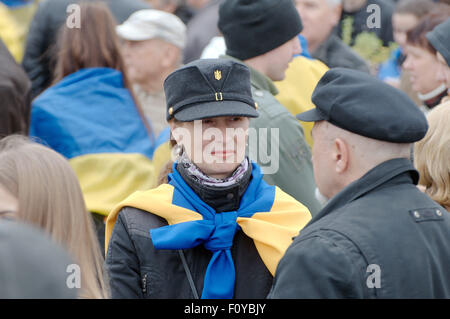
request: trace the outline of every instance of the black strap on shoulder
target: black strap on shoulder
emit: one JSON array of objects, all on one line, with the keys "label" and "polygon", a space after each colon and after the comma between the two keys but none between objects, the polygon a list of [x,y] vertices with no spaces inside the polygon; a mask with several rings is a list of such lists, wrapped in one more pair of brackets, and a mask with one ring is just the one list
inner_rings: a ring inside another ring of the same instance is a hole
[{"label": "black strap on shoulder", "polygon": [[199,296],[194,283],[193,279],[186,260],[183,250],[178,250],[187,278],[191,289],[195,299],[199,299]]}]

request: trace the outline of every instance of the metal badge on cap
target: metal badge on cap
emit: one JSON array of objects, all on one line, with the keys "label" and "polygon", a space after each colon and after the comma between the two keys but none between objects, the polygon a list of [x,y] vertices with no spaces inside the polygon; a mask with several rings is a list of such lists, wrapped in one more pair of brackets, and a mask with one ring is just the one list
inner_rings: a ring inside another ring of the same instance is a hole
[{"label": "metal badge on cap", "polygon": [[222,78],[222,74],[220,70],[215,70],[214,73],[214,77],[216,80],[220,80]]}]

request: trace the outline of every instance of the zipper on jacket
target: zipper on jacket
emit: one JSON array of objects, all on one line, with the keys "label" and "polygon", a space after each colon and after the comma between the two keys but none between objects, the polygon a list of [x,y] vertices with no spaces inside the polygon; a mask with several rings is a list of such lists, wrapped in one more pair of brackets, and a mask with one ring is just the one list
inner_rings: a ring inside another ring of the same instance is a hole
[{"label": "zipper on jacket", "polygon": [[142,292],[145,294],[147,291],[147,274],[144,274],[143,278],[142,279]]}]

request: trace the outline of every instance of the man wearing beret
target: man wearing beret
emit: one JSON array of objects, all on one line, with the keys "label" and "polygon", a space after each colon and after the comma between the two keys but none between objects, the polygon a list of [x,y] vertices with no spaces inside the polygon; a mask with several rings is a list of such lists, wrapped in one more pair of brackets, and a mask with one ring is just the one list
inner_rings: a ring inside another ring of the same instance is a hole
[{"label": "man wearing beret", "polygon": [[416,188],[419,175],[409,160],[410,144],[423,138],[429,128],[424,115],[404,93],[361,72],[337,67],[327,72],[319,82],[312,96],[316,108],[298,115],[299,120],[315,122],[312,132],[313,140],[313,159],[315,178],[319,190],[329,201],[320,213],[311,220],[295,239],[278,265],[274,283],[268,298],[450,298],[450,251],[447,246],[450,241],[450,216],[446,210]]},{"label": "man wearing beret", "polygon": [[[224,37],[227,49],[225,58],[245,63],[250,68],[253,99],[258,103],[259,118],[251,120],[250,127],[255,128],[259,134],[264,130],[268,131],[267,138],[258,137],[258,152],[262,145],[266,145],[268,151],[275,148],[279,151],[278,169],[274,172],[264,171],[268,164],[250,150],[250,157],[259,163],[265,174],[264,180],[272,185],[276,185],[309,208],[313,217],[320,209],[320,205],[314,196],[315,186],[312,169],[311,152],[305,140],[303,130],[300,124],[288,110],[273,97],[279,92],[272,81],[279,81],[284,79],[286,70],[294,55],[302,52],[297,35],[302,31],[302,22],[292,0],[227,0],[220,6],[218,27]],[[272,129],[277,129],[279,133],[278,140],[272,142]]]}]

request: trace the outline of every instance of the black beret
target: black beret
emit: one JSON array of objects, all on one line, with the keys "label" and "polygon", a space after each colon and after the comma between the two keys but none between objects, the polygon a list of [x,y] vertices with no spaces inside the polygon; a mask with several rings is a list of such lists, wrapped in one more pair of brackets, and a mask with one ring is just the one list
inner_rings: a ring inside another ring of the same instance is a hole
[{"label": "black beret", "polygon": [[444,22],[437,26],[431,31],[426,34],[426,37],[430,43],[444,58],[450,67],[450,17]]},{"label": "black beret", "polygon": [[200,59],[192,62],[176,70],[167,77],[164,83],[164,89],[166,97],[167,109],[166,119],[169,120],[173,118],[184,122],[197,120],[207,118],[223,116],[233,116],[258,117],[257,106],[252,97],[251,89],[250,74],[248,67],[243,64],[227,59]]},{"label": "black beret", "polygon": [[303,28],[301,20],[292,0],[225,0],[219,9],[219,16],[218,27],[224,37],[227,49],[225,53],[240,60],[244,60],[258,56],[270,51],[282,45],[295,37],[301,32]]},{"label": "black beret", "polygon": [[379,140],[395,143],[411,143],[422,139],[426,134],[428,127],[427,121],[424,114],[406,94],[366,73],[344,68],[333,68],[325,73],[318,83],[312,95],[312,100],[316,108],[297,115],[298,120],[309,122],[325,120],[336,126],[359,135]]}]

